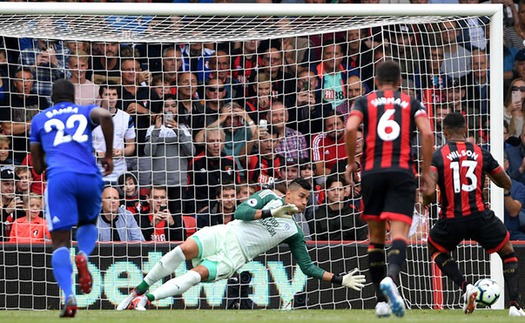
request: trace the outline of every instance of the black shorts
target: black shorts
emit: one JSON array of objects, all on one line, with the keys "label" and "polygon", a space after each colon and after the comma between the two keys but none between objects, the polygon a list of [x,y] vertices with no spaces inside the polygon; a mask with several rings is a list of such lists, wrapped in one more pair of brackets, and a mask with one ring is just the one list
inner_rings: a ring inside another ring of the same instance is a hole
[{"label": "black shorts", "polygon": [[414,209],[416,194],[416,182],[415,177],[411,173],[399,171],[393,172],[381,172],[369,174],[365,174],[361,179],[361,190],[363,205],[364,205],[363,212],[361,217],[365,220],[396,220],[411,223]]},{"label": "black shorts", "polygon": [[494,211],[489,211],[478,215],[469,216],[459,220],[442,219],[438,220],[435,225],[431,228],[429,236],[429,242],[441,252],[446,252],[454,250],[460,242],[466,239],[471,239],[478,242],[488,253],[498,252],[510,238],[510,234],[501,220],[495,216]]}]

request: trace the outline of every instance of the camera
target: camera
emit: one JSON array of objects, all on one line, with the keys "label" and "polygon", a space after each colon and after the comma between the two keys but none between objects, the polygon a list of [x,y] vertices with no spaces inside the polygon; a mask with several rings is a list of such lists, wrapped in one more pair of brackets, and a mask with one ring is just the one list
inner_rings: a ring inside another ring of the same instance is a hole
[{"label": "camera", "polygon": [[251,273],[247,271],[242,271],[244,272],[241,272],[239,276],[240,276],[240,281],[241,285],[244,284],[248,284],[250,283],[252,278],[252,274]]},{"label": "camera", "polygon": [[307,307],[307,305],[309,298],[308,298],[306,293],[302,292],[301,292],[294,294],[293,301],[293,308],[296,309],[303,309]]},{"label": "camera", "polygon": [[226,309],[255,309],[255,304],[249,297],[250,289],[250,285],[252,278],[252,274],[247,271],[243,271],[237,276],[232,277],[228,280],[228,284],[226,300]]},{"label": "camera", "polygon": [[167,205],[161,205],[159,209],[159,211],[163,211],[167,209]]}]

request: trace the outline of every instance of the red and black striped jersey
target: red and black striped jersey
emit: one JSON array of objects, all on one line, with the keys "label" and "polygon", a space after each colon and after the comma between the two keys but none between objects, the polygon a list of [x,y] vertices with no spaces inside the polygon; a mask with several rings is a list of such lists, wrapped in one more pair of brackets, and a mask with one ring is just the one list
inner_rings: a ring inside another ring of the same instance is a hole
[{"label": "red and black striped jersey", "polygon": [[421,117],[428,118],[425,108],[418,100],[400,91],[386,90],[388,91],[375,91],[356,100],[349,115],[359,115],[363,122],[363,154],[361,160],[362,174],[381,171],[390,170],[413,172],[412,164],[411,145],[412,139],[415,135],[416,126],[415,119]]},{"label": "red and black striped jersey", "polygon": [[248,160],[248,172],[247,179],[250,184],[258,183],[261,187],[265,185],[272,184],[276,180],[281,178],[281,172],[282,168],[285,164],[282,157],[280,155],[276,155],[274,159],[266,159],[259,155],[251,155]]},{"label": "red and black striped jersey", "polygon": [[240,183],[240,176],[235,159],[231,156],[221,153],[220,158],[211,158],[206,156],[206,151],[203,151],[192,159],[188,166],[188,199],[194,199],[197,206],[196,211],[215,200],[220,186],[224,183]]},{"label": "red and black striped jersey", "polygon": [[482,213],[488,210],[483,195],[483,191],[485,179],[485,174],[493,175],[499,172],[503,171],[503,169],[488,151],[475,144],[464,141],[449,142],[434,152],[431,165],[431,172],[436,172],[438,175],[438,184],[440,191],[440,218],[457,219]]}]

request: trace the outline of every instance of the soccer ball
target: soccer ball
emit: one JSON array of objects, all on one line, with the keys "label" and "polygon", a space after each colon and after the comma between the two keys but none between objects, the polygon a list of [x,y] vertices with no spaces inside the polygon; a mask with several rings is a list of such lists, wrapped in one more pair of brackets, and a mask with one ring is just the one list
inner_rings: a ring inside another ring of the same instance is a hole
[{"label": "soccer ball", "polygon": [[479,292],[478,296],[476,300],[479,304],[490,306],[496,302],[500,296],[501,291],[499,286],[494,280],[485,278],[486,279],[480,279],[473,285],[478,288]]}]

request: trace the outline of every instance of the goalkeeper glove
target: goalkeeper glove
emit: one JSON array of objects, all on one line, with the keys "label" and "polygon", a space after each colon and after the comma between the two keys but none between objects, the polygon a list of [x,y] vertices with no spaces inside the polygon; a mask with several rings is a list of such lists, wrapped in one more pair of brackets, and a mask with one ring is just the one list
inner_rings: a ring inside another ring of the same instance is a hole
[{"label": "goalkeeper glove", "polygon": [[340,275],[334,275],[332,278],[331,282],[334,283],[340,284],[348,288],[351,288],[357,291],[359,291],[364,287],[364,283],[366,282],[365,276],[363,275],[353,275],[359,272],[360,271],[356,268],[347,274],[342,276]]},{"label": "goalkeeper glove", "polygon": [[270,210],[263,210],[262,213],[262,218],[266,218],[270,217],[281,218],[291,219],[293,216],[293,214],[298,212],[298,208],[295,205],[291,204],[287,204]]}]

